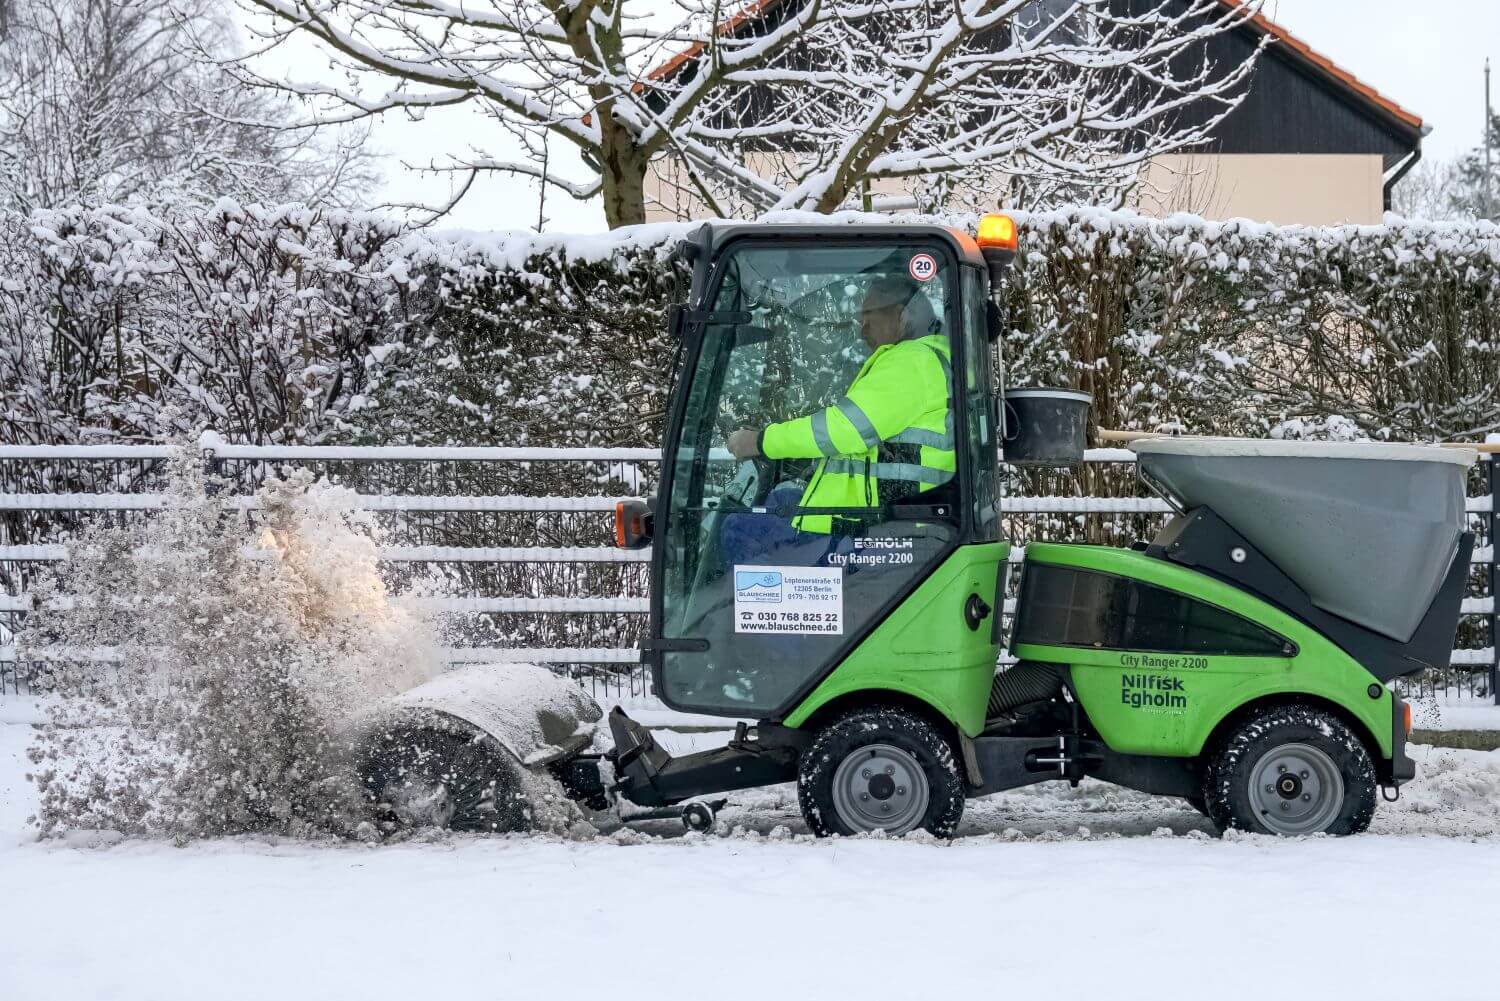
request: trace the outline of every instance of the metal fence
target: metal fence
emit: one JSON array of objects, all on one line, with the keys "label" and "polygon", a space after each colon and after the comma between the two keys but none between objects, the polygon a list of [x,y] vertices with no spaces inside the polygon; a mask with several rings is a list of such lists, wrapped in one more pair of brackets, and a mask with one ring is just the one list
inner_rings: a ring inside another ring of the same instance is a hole
[{"label": "metal fence", "polygon": [[[576,677],[600,698],[649,703],[636,649],[647,606],[646,554],[613,549],[610,516],[616,497],[645,495],[654,489],[659,450],[636,448],[456,448],[227,445],[207,435],[199,460],[237,503],[252,505],[254,489],[270,475],[303,468],[355,492],[380,525],[382,571],[398,589],[417,579],[440,578],[445,596],[434,601],[451,618],[451,662],[542,662]],[[12,638],[30,606],[25,593],[43,567],[67,559],[67,542],[89,524],[148,517],[163,505],[170,449],[159,446],[0,446],[0,696],[27,692],[35,666],[16,659]],[[1133,452],[1117,449],[1090,450],[1084,469],[1066,473],[1011,473],[1002,508],[1012,538],[1120,542],[1152,536],[1171,510],[1133,481]],[[1408,693],[1500,703],[1496,643],[1497,461],[1492,457],[1475,468],[1467,509],[1478,538],[1452,665],[1403,682]],[[1112,496],[1089,496],[1107,485]]]}]

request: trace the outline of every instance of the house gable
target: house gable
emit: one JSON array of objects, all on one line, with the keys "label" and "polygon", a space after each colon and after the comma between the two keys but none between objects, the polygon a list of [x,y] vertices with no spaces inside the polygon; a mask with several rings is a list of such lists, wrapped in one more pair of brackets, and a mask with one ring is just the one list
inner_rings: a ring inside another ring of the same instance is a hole
[{"label": "house gable", "polygon": [[[1381,156],[1385,170],[1391,170],[1420,146],[1423,131],[1422,120],[1316,51],[1263,14],[1257,14],[1234,30],[1213,36],[1206,45],[1205,56],[1221,65],[1234,65],[1247,60],[1264,35],[1273,39],[1251,79],[1243,102],[1214,129],[1211,151],[1229,154],[1352,154]],[[768,31],[801,5],[803,0],[754,0],[719,26],[721,35]],[[663,80],[681,74],[690,79],[705,45],[697,42],[650,72],[652,80]],[[1216,112],[1215,106],[1203,105],[1183,112],[1184,125],[1202,121]],[[746,104],[746,118],[753,119],[766,112],[764,97]],[[1122,0],[1139,13],[1154,8],[1157,0]],[[1217,0],[1223,7],[1240,8],[1243,0]]]},{"label": "house gable", "polygon": [[[1227,63],[1245,60],[1264,33],[1274,39],[1263,55],[1242,102],[1214,131],[1211,151],[1229,154],[1351,154],[1380,155],[1385,170],[1390,171],[1421,145],[1423,121],[1341,69],[1263,15],[1252,22],[1210,40],[1207,52],[1210,59]],[[1238,6],[1238,0],[1220,0],[1228,6]]]}]

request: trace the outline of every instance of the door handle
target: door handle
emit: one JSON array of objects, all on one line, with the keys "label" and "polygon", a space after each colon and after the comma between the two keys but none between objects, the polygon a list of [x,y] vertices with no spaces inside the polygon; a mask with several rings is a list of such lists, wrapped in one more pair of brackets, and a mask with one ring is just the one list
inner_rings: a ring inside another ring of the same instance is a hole
[{"label": "door handle", "polygon": [[965,619],[971,631],[977,631],[985,618],[991,614],[992,608],[978,593],[971,593],[965,603],[964,610]]}]

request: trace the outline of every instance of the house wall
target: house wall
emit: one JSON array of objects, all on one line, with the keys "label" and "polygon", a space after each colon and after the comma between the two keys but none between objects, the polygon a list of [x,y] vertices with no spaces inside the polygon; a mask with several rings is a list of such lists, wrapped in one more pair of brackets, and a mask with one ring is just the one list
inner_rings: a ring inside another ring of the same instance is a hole
[{"label": "house wall", "polygon": [[[1421,143],[1420,129],[1380,111],[1315,70],[1288,45],[1274,42],[1262,53],[1242,102],[1214,127],[1212,134],[1216,150],[1226,154],[1255,154],[1280,153],[1306,155],[1351,154],[1381,154],[1386,167],[1393,167]],[[1203,53],[1213,65],[1234,66],[1249,58],[1259,40],[1258,34],[1245,29],[1213,35]],[[1220,110],[1214,103],[1199,101],[1189,105],[1178,121],[1181,125],[1201,124]],[[1154,0],[1127,0],[1143,11],[1154,5]]]},{"label": "house wall", "polygon": [[1151,216],[1183,211],[1215,219],[1242,218],[1279,224],[1378,224],[1383,218],[1383,158],[1377,154],[1209,154],[1165,156],[1154,160],[1136,196],[1138,210]]},{"label": "house wall", "polygon": [[[1344,223],[1379,224],[1383,215],[1382,157],[1378,154],[1194,154],[1160,157],[1149,166],[1134,199],[1137,210],[1156,217],[1183,211],[1215,219],[1242,218],[1279,224],[1327,225]],[[647,178],[648,221],[699,219],[713,215],[671,161],[657,161]],[[873,196],[900,196],[908,182],[889,180],[875,183]],[[764,177],[774,174],[777,155],[768,154],[751,166]],[[741,218],[754,217],[753,207],[724,205],[726,216]]]},{"label": "house wall", "polygon": [[[1421,145],[1421,127],[1361,89],[1358,83],[1290,40],[1277,40],[1264,50],[1239,105],[1211,127],[1211,143],[1202,153],[1163,157],[1152,163],[1134,200],[1139,210],[1157,216],[1183,211],[1214,218],[1240,217],[1285,224],[1379,223],[1383,214],[1382,172],[1394,169]],[[648,183],[648,219],[704,218],[714,213],[687,187],[673,191],[653,173]],[[1234,66],[1249,58],[1261,40],[1260,29],[1244,26],[1210,36],[1199,56],[1218,66]],[[1194,101],[1177,113],[1176,126],[1204,125],[1223,109],[1216,101]],[[1160,12],[1161,0],[1115,0],[1122,11],[1148,17]],[[967,207],[992,208],[1005,187],[999,176],[993,190],[975,193],[963,200]],[[874,194],[898,194],[921,180],[878,182]],[[765,154],[751,167],[763,176],[772,176],[780,154]],[[720,205],[725,216],[754,217],[754,205]],[[749,116],[772,114],[769,103],[761,102]],[[1169,13],[1186,11],[1186,0],[1171,0]],[[798,8],[799,4],[773,5],[778,12]]]}]

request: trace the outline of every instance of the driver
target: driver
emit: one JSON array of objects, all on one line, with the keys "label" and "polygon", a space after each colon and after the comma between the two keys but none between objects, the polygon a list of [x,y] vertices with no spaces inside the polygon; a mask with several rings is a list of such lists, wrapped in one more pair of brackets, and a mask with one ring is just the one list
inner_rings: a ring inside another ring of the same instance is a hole
[{"label": "driver", "polygon": [[[860,334],[871,353],[840,401],[807,415],[730,434],[725,445],[736,459],[819,459],[811,478],[795,508],[874,509],[885,503],[946,483],[954,477],[955,459],[950,400],[951,375],[950,348],[929,300],[916,281],[900,274],[880,277],[868,288],[860,309]],[[859,517],[861,511],[806,512],[788,518],[796,487],[785,483],[773,490],[765,505],[773,513],[733,515],[725,520],[723,546],[729,564],[755,562],[774,549],[782,561],[792,562],[788,547],[806,547],[812,559],[795,561],[805,565],[819,562],[838,545],[838,537],[856,534],[869,519]]]}]

